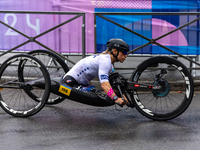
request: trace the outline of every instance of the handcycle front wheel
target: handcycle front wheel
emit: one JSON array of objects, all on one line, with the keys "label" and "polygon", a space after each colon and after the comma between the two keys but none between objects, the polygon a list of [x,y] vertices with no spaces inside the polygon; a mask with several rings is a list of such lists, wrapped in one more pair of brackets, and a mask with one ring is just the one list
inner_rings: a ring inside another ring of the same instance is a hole
[{"label": "handcycle front wheel", "polygon": [[194,91],[193,80],[191,75],[186,66],[176,59],[171,57],[163,56],[157,56],[146,60],[139,65],[135,70],[130,80],[139,83],[143,83],[155,86],[159,86],[163,87],[159,89],[145,90],[141,88],[141,90],[133,90],[130,95],[133,102],[138,111],[145,116],[151,119],[156,120],[167,120],[172,119],[180,115],[187,109],[190,104],[192,100]]},{"label": "handcycle front wheel", "polygon": [[[61,57],[56,54],[50,51],[46,50],[38,49],[39,50],[35,50],[28,52],[28,54],[33,56],[37,58],[44,64],[47,69],[49,73],[50,77],[53,76],[61,76],[68,72],[69,70],[68,66],[67,65]],[[65,98],[52,93],[51,92],[48,101],[45,103],[49,105],[54,105],[62,102]],[[30,96],[35,100],[37,101],[40,96],[40,95],[33,93],[30,92],[32,91],[27,91],[29,96]]]},{"label": "handcycle front wheel", "polygon": [[[49,74],[43,63],[36,58],[30,55],[24,54],[19,54],[21,55],[16,55],[9,58],[5,61],[3,63],[0,68],[0,105],[3,109],[4,111],[13,116],[18,117],[28,117],[33,115],[37,113],[43,108],[45,104],[48,99],[50,92],[50,88],[51,84]],[[45,89],[41,89],[37,87],[32,86],[30,83],[39,79],[43,79],[45,81],[44,88]],[[33,93],[40,93],[41,97],[36,101],[32,99],[29,95],[27,95],[26,91],[30,91]],[[22,67],[24,72],[20,72]],[[23,77],[23,82],[21,79],[22,75]]]}]

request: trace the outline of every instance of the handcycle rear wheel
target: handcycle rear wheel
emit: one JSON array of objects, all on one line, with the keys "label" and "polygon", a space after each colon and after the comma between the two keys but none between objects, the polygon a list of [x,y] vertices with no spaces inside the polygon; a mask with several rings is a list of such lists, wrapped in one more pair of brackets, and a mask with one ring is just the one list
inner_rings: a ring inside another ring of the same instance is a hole
[{"label": "handcycle rear wheel", "polygon": [[[39,59],[46,67],[49,73],[50,77],[53,76],[61,76],[68,72],[69,70],[68,66],[67,65],[64,61],[64,60],[54,53],[52,52],[51,51],[38,49],[39,50],[35,50],[28,52],[28,54],[33,56]],[[47,100],[46,104],[51,105],[57,104],[66,99],[62,97],[52,93],[51,92],[48,101]],[[37,101],[38,97],[41,97],[38,95],[34,95],[31,93],[28,94],[33,98],[33,99]]]},{"label": "handcycle rear wheel", "polygon": [[[9,114],[16,117],[28,117],[33,115],[37,113],[43,108],[45,104],[48,99],[50,92],[50,88],[51,84],[49,75],[47,70],[41,61],[40,61],[36,58],[32,56],[24,54],[19,54],[21,55],[16,55],[9,58],[1,65],[0,72],[0,105],[3,109],[5,111]],[[31,82],[34,80],[40,79],[43,78],[45,82],[44,89],[40,89],[31,85]],[[33,92],[31,93],[40,93],[41,97],[38,101],[33,100],[30,96],[28,96],[26,92],[25,91],[29,90]],[[20,78],[22,74],[23,76],[24,81],[22,82]],[[20,72],[20,68],[23,67],[23,72]]]},{"label": "handcycle rear wheel", "polygon": [[[131,78],[131,81],[142,83],[150,84],[155,86],[160,85],[163,87],[160,89],[145,90],[141,88],[141,90],[133,90],[130,95],[133,102],[138,111],[145,116],[151,119],[156,120],[167,120],[172,119],[180,115],[187,109],[191,102],[193,97],[194,90],[192,77],[186,66],[176,59],[171,57],[163,56],[159,56],[157,57],[153,57],[142,62],[135,70]],[[159,76],[160,79],[156,81],[156,80]]]}]

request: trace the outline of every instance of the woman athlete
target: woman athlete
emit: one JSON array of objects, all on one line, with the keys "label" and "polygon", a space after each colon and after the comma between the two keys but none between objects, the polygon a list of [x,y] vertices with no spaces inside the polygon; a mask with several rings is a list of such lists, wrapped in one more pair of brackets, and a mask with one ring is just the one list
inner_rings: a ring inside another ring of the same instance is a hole
[{"label": "woman athlete", "polygon": [[106,94],[113,100],[117,103],[122,104],[120,105],[124,105],[128,102],[125,101],[121,98],[116,96],[109,82],[109,74],[114,70],[113,68],[113,64],[118,61],[122,63],[124,62],[127,56],[127,52],[129,51],[129,47],[128,44],[121,39],[115,39],[111,39],[106,43],[107,48],[108,49],[100,54],[98,54],[91,56],[89,56],[81,60],[72,67],[73,68],[63,76],[63,81],[67,84],[71,86],[86,85],[84,86],[88,85],[91,80],[97,77],[99,77],[100,83],[101,83],[101,87]]}]

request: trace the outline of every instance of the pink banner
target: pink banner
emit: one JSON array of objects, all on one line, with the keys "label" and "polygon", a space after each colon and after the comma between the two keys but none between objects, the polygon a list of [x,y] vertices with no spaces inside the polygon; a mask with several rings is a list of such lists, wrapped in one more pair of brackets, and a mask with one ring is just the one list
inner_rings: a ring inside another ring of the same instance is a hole
[{"label": "pink banner", "polygon": [[[86,12],[86,30],[85,34],[86,38],[86,53],[94,53],[94,12],[95,8],[119,8],[134,9],[138,8],[149,9],[151,8],[151,0],[92,0],[17,0],[19,1],[13,0],[0,1],[0,10],[10,10],[43,11],[55,11],[78,12]],[[59,15],[35,14],[1,13],[0,16],[1,21],[15,28],[28,36],[32,37],[36,36],[57,25],[75,16],[73,15]],[[82,17],[79,18],[59,28],[44,35],[36,40],[56,51],[64,53],[82,53]],[[0,50],[7,50],[12,48],[28,40],[27,38],[1,24],[0,25],[1,29],[0,36]],[[44,48],[33,42],[30,43],[18,48],[17,50],[23,51],[27,51]]]}]

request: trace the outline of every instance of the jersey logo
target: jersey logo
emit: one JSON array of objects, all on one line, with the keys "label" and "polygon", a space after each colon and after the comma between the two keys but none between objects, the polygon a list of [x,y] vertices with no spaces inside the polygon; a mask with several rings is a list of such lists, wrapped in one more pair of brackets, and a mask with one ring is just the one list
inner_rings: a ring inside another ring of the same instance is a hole
[{"label": "jersey logo", "polygon": [[98,54],[96,55],[94,55],[93,58],[94,58],[100,55]]},{"label": "jersey logo", "polygon": [[102,75],[100,76],[101,80],[107,79],[108,81],[108,75]]},{"label": "jersey logo", "polygon": [[71,90],[71,88],[67,86],[63,85],[60,85],[58,92],[59,90],[59,92],[68,96],[70,96]]}]

